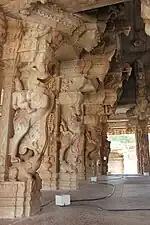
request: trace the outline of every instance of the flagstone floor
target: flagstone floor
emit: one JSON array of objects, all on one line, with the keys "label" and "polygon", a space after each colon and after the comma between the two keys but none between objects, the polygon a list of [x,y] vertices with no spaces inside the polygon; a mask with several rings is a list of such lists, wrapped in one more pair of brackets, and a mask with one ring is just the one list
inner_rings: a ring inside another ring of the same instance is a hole
[{"label": "flagstone floor", "polygon": [[[44,206],[43,206],[38,214],[27,219],[13,220],[0,220],[0,225],[150,225],[150,177],[141,177],[143,176],[131,177],[110,176],[108,177],[99,177],[99,183],[92,183],[86,182],[81,185],[79,190],[70,192],[66,191],[62,192],[58,191],[46,191],[42,193],[43,195],[42,201]],[[108,196],[108,198],[95,201],[80,201],[72,202],[71,206],[65,207],[61,207],[55,206],[54,198],[56,193],[69,193],[71,196],[71,200],[76,200],[94,198],[102,198]],[[112,195],[111,197],[108,195]]]}]

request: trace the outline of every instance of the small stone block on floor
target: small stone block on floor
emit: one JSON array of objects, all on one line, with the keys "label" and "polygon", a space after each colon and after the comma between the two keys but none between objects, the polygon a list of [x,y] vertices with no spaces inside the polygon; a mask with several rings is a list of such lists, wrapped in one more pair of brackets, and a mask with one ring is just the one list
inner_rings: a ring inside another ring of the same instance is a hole
[{"label": "small stone block on floor", "polygon": [[144,172],[144,176],[149,176],[150,174],[149,172]]},{"label": "small stone block on floor", "polygon": [[97,177],[96,176],[94,177],[95,176],[91,177],[91,182],[97,182]]},{"label": "small stone block on floor", "polygon": [[61,195],[55,195],[55,204],[59,206],[63,206],[70,205],[70,195],[66,195],[65,194]]}]

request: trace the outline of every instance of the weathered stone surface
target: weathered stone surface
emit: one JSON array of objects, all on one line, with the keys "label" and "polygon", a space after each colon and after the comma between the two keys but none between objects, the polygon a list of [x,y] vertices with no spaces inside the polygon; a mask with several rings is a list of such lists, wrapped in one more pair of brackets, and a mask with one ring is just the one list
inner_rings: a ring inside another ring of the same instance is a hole
[{"label": "weathered stone surface", "polygon": [[[107,123],[108,117],[114,112],[118,97],[118,92],[122,87],[124,81],[128,80],[131,73],[131,66],[122,60],[122,35],[128,36],[131,29],[125,17],[124,9],[121,5],[109,7],[103,13],[81,14],[76,15],[64,9],[61,5],[54,2],[30,0],[24,2],[16,1],[2,1],[1,5],[6,13],[11,12],[8,17],[0,10],[0,47],[3,51],[0,55],[0,66],[3,70],[4,81],[1,88],[4,92],[0,125],[0,138],[1,142],[0,155],[1,166],[0,171],[0,201],[2,197],[1,193],[5,198],[10,185],[13,189],[9,200],[0,203],[0,208],[5,207],[9,217],[29,216],[34,212],[38,211],[40,204],[40,194],[41,184],[39,174],[42,181],[43,190],[56,189],[78,189],[79,180],[100,174],[107,174],[110,149],[110,143],[107,139],[108,128]],[[143,85],[140,90],[138,105],[142,114],[145,110],[146,98],[143,103]],[[87,1],[87,6],[93,4]],[[7,201],[10,208],[5,206]],[[16,191],[18,196],[13,196]],[[18,205],[13,205],[16,200]],[[0,216],[7,216],[2,214],[2,210]]]},{"label": "weathered stone surface", "polygon": [[37,179],[26,182],[28,183],[15,181],[13,182],[0,182],[0,217],[3,218],[15,218],[28,217],[32,215],[33,215],[39,211],[41,206],[40,197],[41,182],[38,176],[37,175]]},{"label": "weathered stone surface", "polygon": [[141,0],[141,15],[144,21],[145,25],[145,30],[146,34],[150,36],[150,24],[149,26],[150,22],[150,15],[149,17],[150,13],[149,15],[150,11],[150,2],[149,1]]}]

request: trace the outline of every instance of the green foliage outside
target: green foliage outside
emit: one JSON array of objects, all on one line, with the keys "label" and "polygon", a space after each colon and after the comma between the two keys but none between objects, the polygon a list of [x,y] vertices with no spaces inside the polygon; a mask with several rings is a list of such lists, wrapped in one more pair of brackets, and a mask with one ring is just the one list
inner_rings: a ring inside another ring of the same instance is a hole
[{"label": "green foliage outside", "polygon": [[134,143],[135,141],[135,135],[133,134],[127,134],[123,135],[110,135],[109,134],[108,139],[113,142],[114,141],[115,142],[119,142],[123,144],[125,144]]}]

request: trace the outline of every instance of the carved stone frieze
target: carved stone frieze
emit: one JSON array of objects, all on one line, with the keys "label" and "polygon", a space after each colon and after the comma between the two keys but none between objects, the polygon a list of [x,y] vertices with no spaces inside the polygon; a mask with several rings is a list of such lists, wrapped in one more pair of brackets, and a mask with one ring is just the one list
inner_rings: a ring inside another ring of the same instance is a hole
[{"label": "carved stone frieze", "polygon": [[1,3],[2,7],[7,10],[11,10],[13,12],[22,13],[26,15],[27,15],[32,11],[36,4],[37,3],[39,2],[43,4],[47,3],[47,0],[29,0],[20,2],[19,0],[12,1],[8,0],[2,0]]},{"label": "carved stone frieze", "polygon": [[61,76],[66,77],[75,77],[80,76],[81,78],[81,75],[86,76],[86,78],[92,79],[93,78],[99,78],[99,80],[103,82],[105,76],[109,69],[109,57],[101,55],[99,56],[95,56],[88,54],[83,57],[83,59],[71,61],[61,63],[60,69],[62,72],[61,71]]}]

